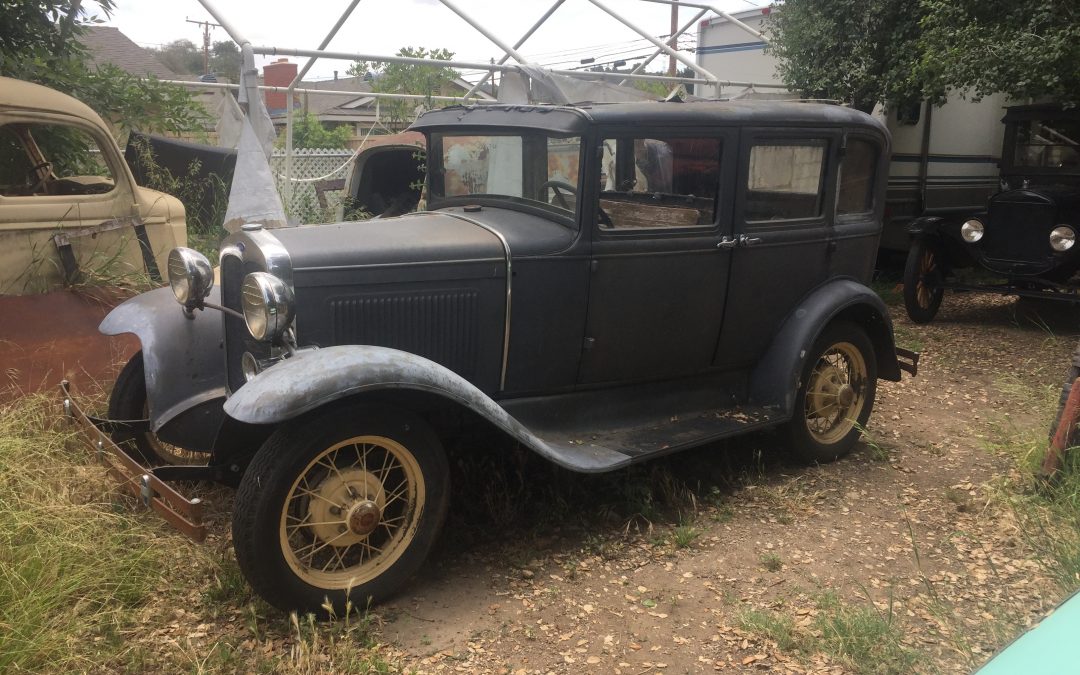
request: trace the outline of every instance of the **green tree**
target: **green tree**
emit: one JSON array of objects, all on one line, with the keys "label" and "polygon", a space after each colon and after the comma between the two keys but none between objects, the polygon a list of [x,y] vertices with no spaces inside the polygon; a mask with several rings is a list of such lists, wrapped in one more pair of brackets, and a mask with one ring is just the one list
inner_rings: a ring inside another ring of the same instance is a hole
[{"label": "green tree", "polygon": [[1046,97],[1072,105],[1080,105],[1080,4],[1073,0],[922,0],[922,35],[920,43],[922,53],[917,73],[926,83],[927,94],[937,99],[950,88],[970,91],[974,99],[1000,91],[1018,99]]},{"label": "green tree", "polygon": [[[410,100],[384,100],[380,102],[380,109],[393,124],[403,125],[410,122],[415,118],[418,108],[428,109],[445,106],[445,103],[432,101],[430,97],[441,94],[458,76],[457,71],[449,67],[395,63],[379,64],[357,61],[350,66],[348,73],[355,76],[371,76],[373,90],[377,92],[421,95],[427,97],[424,101]],[[433,49],[405,47],[397,51],[397,56],[441,60],[451,60],[455,54],[444,48]]]},{"label": "green tree", "polygon": [[[294,119],[293,128],[293,148],[345,148],[352,135],[349,126],[340,126],[330,129],[323,126],[316,116],[310,113],[304,113]],[[280,137],[279,144],[283,143],[284,135]]]},{"label": "green tree", "polygon": [[922,57],[919,40],[920,20],[926,15],[921,4],[907,0],[786,0],[778,11],[772,13],[764,29],[770,41],[765,50],[779,58],[778,73],[783,82],[806,98],[836,99],[868,113],[879,102],[906,103],[923,98],[923,84],[918,77],[917,67]]},{"label": "green tree", "polygon": [[[121,131],[132,128],[162,132],[182,132],[198,129],[206,117],[201,108],[184,88],[162,83],[153,78],[143,79],[136,78],[113,66],[94,69],[87,67],[84,48],[78,41],[85,23],[99,21],[88,13],[86,3],[75,0],[5,0],[0,16],[0,75],[39,83],[69,94],[85,102]],[[106,17],[114,7],[112,0],[96,0],[97,6]]]},{"label": "green tree", "polygon": [[[201,48],[188,39],[179,39],[164,45],[155,51],[158,59],[176,73],[186,75],[202,75],[204,71],[204,56]],[[213,43],[209,55],[209,71],[227,78],[233,82],[238,82],[241,60],[240,50],[233,41],[219,41]]]}]

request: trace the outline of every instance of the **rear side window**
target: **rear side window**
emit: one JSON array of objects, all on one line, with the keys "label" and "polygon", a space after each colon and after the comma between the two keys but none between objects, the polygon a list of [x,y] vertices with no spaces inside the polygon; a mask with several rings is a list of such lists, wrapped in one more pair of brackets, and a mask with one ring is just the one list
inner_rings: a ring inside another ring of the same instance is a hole
[{"label": "rear side window", "polygon": [[758,144],[751,148],[745,212],[745,219],[751,222],[813,218],[821,215],[823,199],[823,183],[826,141],[801,141],[792,143]]},{"label": "rear side window", "polygon": [[668,137],[606,138],[602,146],[603,155],[600,180],[600,229],[605,230],[648,228],[708,226],[714,224],[718,194],[722,140],[716,138]]},{"label": "rear side window", "polygon": [[873,197],[874,175],[878,157],[877,148],[874,144],[864,139],[849,139],[840,168],[839,184],[836,209],[838,215],[866,213],[873,210]]}]

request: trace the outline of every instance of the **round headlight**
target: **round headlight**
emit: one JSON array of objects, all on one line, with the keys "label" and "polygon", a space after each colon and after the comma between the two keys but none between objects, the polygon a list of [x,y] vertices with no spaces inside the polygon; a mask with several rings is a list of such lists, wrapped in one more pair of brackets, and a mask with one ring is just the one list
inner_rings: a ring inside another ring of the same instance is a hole
[{"label": "round headlight", "polygon": [[204,255],[192,249],[181,247],[173,249],[169,254],[167,263],[169,280],[171,288],[177,301],[189,311],[201,306],[204,298],[206,298],[213,286],[213,271],[209,261]]},{"label": "round headlight", "polygon": [[1056,251],[1063,252],[1072,248],[1075,243],[1076,237],[1076,233],[1071,227],[1062,225],[1055,228],[1050,234],[1049,238],[1051,247]]},{"label": "round headlight", "polygon": [[291,289],[280,279],[266,272],[253,272],[245,277],[242,287],[242,310],[250,334],[257,340],[263,341],[276,339],[285,331],[293,319],[294,311],[293,295]]},{"label": "round headlight", "polygon": [[974,243],[980,241],[984,234],[984,226],[982,222],[976,219],[970,219],[963,223],[961,230],[961,235],[964,240],[969,243]]}]

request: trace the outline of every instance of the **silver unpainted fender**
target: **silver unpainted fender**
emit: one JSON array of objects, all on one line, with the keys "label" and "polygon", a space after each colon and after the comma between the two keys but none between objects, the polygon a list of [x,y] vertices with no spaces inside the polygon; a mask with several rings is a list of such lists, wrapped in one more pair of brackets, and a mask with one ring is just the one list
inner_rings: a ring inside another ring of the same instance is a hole
[{"label": "silver unpainted fender", "polygon": [[526,446],[557,465],[580,472],[600,472],[619,468],[630,463],[631,457],[610,449],[566,444],[543,439],[514,418],[496,402],[465,379],[440,364],[408,352],[378,346],[348,345],[302,352],[265,370],[232,394],[224,406],[226,414],[243,423],[265,425],[282,423],[334,401],[360,394],[382,390],[414,390],[436,395],[476,413]]},{"label": "silver unpainted fender", "polygon": [[751,400],[760,405],[775,406],[786,416],[791,416],[804,367],[815,341],[828,324],[836,320],[846,320],[863,327],[874,347],[878,377],[886,380],[899,381],[901,373],[895,350],[892,324],[887,307],[875,292],[863,284],[851,279],[839,279],[827,283],[811,292],[787,318],[764,356],[752,371],[750,384]]},{"label": "silver unpainted fender", "polygon": [[[135,334],[141,343],[151,428],[156,434],[166,424],[182,413],[214,399],[226,397],[226,386],[221,315],[213,310],[196,311],[192,318],[185,317],[170,288],[165,287],[146,292],[126,301],[112,310],[99,325],[99,331],[106,335]],[[207,299],[211,303],[220,303],[219,292],[215,287]]]}]

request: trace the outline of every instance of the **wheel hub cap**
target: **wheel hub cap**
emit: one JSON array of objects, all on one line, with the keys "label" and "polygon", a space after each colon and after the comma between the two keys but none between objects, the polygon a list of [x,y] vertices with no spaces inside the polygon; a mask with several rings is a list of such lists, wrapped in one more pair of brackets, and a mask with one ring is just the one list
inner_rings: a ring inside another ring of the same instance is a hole
[{"label": "wheel hub cap", "polygon": [[376,503],[370,500],[365,500],[353,505],[349,511],[347,519],[348,526],[351,532],[357,535],[365,536],[371,533],[378,525],[381,519],[381,511]]}]

